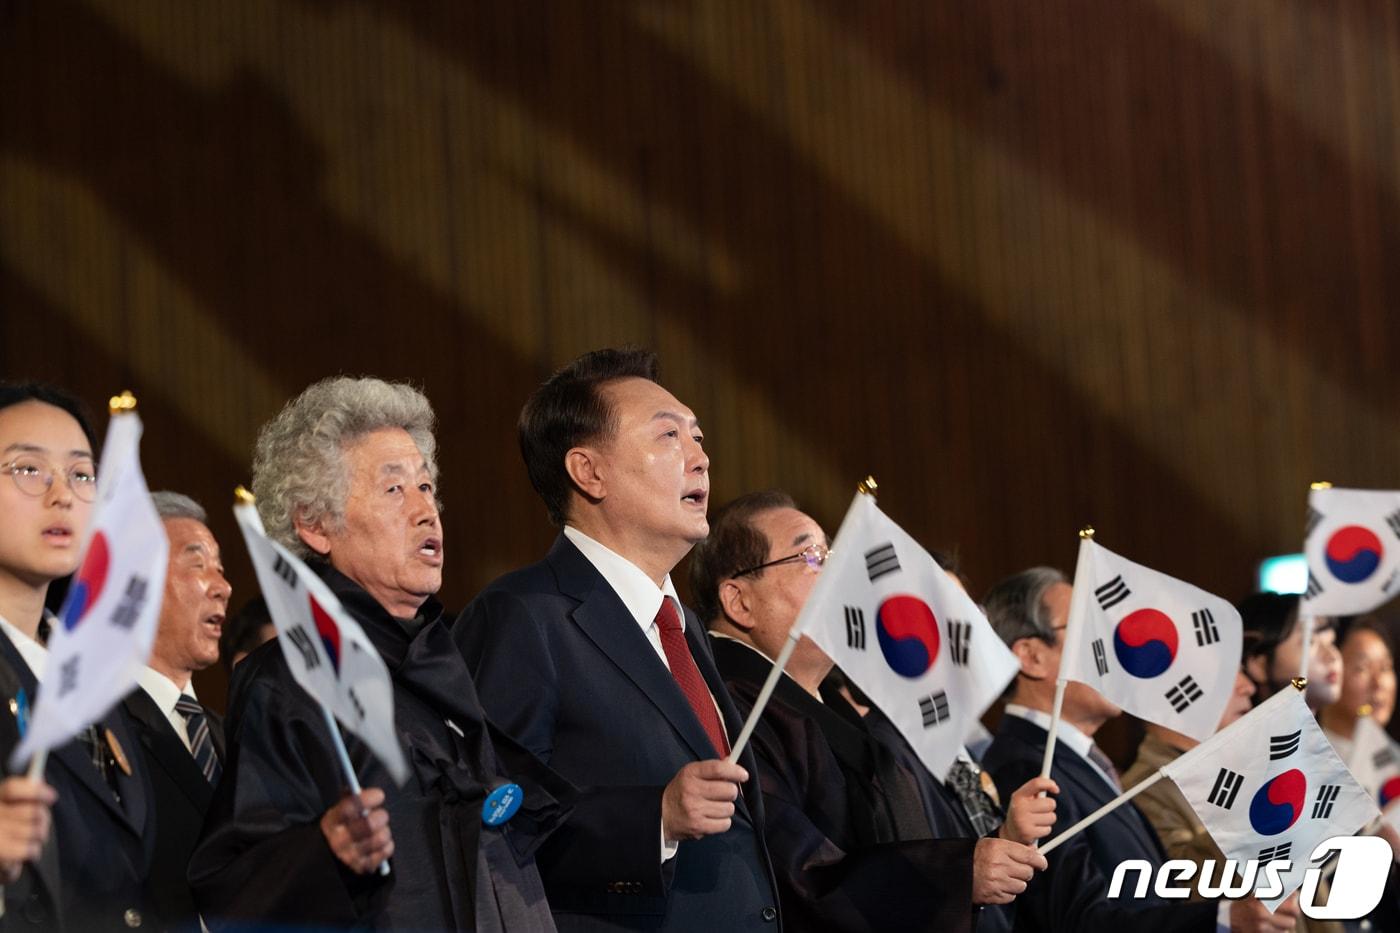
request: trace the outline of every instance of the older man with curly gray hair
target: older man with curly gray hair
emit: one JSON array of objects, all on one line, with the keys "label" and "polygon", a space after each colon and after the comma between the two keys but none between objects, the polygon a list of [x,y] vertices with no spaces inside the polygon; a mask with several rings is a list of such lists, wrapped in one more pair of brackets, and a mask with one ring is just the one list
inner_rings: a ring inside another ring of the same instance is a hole
[{"label": "older man with curly gray hair", "polygon": [[[315,704],[295,683],[280,650],[270,644],[253,652],[234,674],[229,714],[230,760],[189,872],[210,927],[222,921],[428,929],[552,930],[553,923],[530,852],[550,831],[573,789],[489,726],[435,595],[442,583],[443,537],[437,494],[433,408],[412,385],[341,376],[311,385],[261,430],[255,449],[253,487],[268,534],[307,559],[369,636],[393,677],[396,727],[413,775],[396,789],[383,767],[353,735],[345,738],[364,790],[357,796],[344,792],[324,720]],[[504,824],[484,819],[483,801],[490,791],[510,782],[523,787],[523,810]],[[395,870],[386,878],[374,870],[392,855]]]}]

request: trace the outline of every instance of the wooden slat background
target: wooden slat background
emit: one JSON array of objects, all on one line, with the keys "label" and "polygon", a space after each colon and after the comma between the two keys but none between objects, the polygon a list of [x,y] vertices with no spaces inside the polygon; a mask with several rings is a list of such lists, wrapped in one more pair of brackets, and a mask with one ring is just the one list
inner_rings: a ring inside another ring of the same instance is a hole
[{"label": "wooden slat background", "polygon": [[415,380],[441,413],[449,564],[444,599],[458,607],[494,575],[538,556],[552,537],[520,467],[512,425],[524,396],[555,366],[591,346],[635,341],[658,349],[668,384],[700,414],[710,440],[717,501],[758,486],[785,485],[833,527],[860,476],[876,474],[886,510],[930,545],[957,549],[978,589],[1030,563],[1072,564],[1076,528],[1091,521],[1107,546],[1234,598],[1246,591],[1261,556],[1298,549],[1306,483],[1397,486],[1400,254],[1400,24],[1389,2],[1107,0],[847,3],[842,0],[400,3],[341,0],[0,0],[0,374],[60,380],[97,405],[122,386],[138,392],[147,424],[144,458],[152,486],[187,490],[211,506],[241,604],[253,582],[225,504],[245,479],[255,428],[310,380],[341,371]]}]

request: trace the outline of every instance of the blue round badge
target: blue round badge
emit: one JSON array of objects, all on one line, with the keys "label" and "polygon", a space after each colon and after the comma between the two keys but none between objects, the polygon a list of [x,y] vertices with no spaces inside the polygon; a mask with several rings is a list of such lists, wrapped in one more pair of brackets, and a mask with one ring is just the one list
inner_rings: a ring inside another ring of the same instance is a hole
[{"label": "blue round badge", "polygon": [[488,826],[499,826],[510,820],[519,809],[523,800],[523,792],[520,786],[514,783],[506,783],[496,788],[487,795],[482,808],[482,821]]}]

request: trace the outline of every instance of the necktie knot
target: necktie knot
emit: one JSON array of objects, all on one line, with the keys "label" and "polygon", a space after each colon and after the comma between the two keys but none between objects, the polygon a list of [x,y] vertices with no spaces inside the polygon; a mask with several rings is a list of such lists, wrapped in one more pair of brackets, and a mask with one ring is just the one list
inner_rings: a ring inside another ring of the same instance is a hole
[{"label": "necktie knot", "polygon": [[670,597],[663,597],[662,603],[654,620],[659,630],[663,633],[672,633],[682,631],[680,615]]},{"label": "necktie knot", "polygon": [[186,721],[186,732],[189,742],[190,751],[197,765],[210,784],[216,784],[221,774],[221,765],[213,741],[205,711],[201,704],[191,696],[182,693],[176,701],[175,709]]},{"label": "necktie knot", "polygon": [[200,703],[192,697],[186,694],[181,694],[177,700],[175,706],[176,711],[180,713],[184,718],[188,719],[192,716],[197,715],[203,715],[204,711]]}]

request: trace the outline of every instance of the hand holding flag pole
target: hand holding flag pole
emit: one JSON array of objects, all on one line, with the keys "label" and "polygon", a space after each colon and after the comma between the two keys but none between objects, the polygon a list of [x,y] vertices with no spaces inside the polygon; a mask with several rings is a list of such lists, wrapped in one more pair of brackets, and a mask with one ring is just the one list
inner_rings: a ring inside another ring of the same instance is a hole
[{"label": "hand holding flag pole", "polygon": [[[731,764],[737,763],[777,685],[791,656],[802,637],[808,614],[800,614],[789,630],[787,638],[755,701],[752,709],[731,749],[727,762]],[[857,485],[858,493],[874,498],[878,485],[871,475]]]},{"label": "hand holding flag pole", "polygon": [[[337,760],[349,791],[359,800],[362,788],[335,718],[328,704],[321,697],[313,695],[323,716]],[[259,534],[265,535],[265,530],[255,507],[255,496],[241,485],[235,488],[235,511],[241,523],[246,522]],[[387,858],[379,864],[377,871],[380,876],[386,876],[391,872]],[[360,817],[366,817],[369,811],[361,806]]]},{"label": "hand holding flag pole", "polygon": [[[1089,566],[1091,543],[1095,532],[1091,526],[1086,526],[1079,532],[1080,542],[1070,606],[1066,626],[1062,658],[1067,657],[1072,635],[1077,639],[1078,633],[1082,628],[1091,588],[1087,582],[1091,577]],[[1063,675],[1063,666],[1057,679],[1050,727],[1048,733],[1040,777],[1049,778],[1068,678]]]}]

